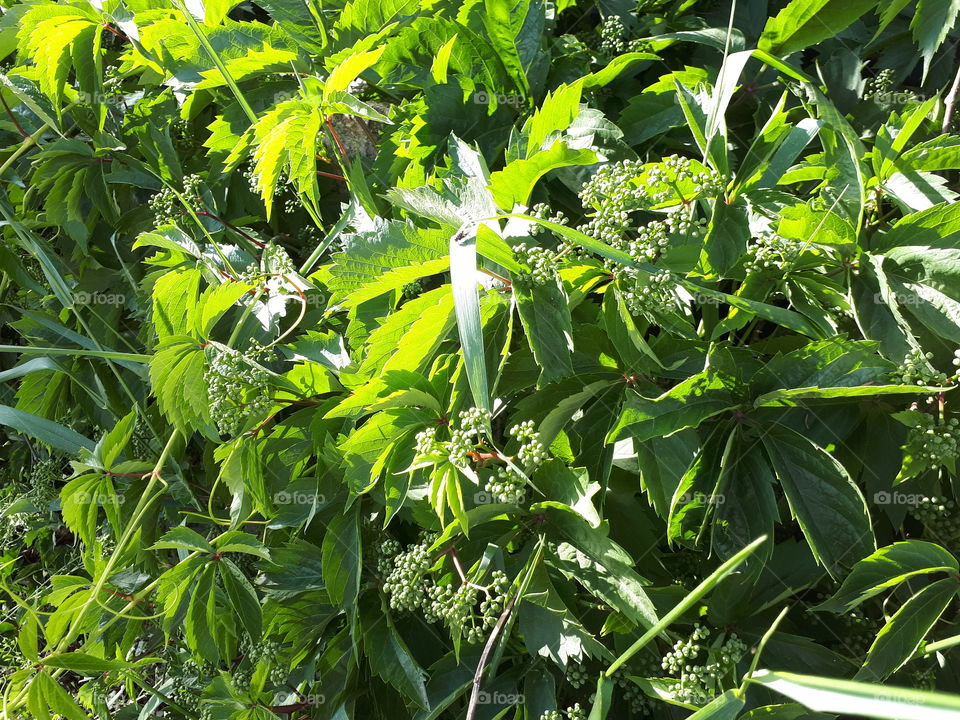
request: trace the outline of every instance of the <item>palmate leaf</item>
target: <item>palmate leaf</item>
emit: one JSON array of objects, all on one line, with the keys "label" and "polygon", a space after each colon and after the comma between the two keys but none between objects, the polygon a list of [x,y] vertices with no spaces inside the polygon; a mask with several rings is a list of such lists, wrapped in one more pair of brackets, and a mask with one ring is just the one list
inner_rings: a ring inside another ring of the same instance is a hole
[{"label": "palmate leaf", "polygon": [[65,5],[38,5],[23,15],[18,36],[18,50],[21,55],[30,58],[35,65],[40,89],[53,103],[55,107],[59,106],[70,68],[75,67],[81,89],[92,96],[96,92],[100,82],[100,67],[99,46],[104,20],[91,6]]},{"label": "palmate leaf", "polygon": [[906,601],[881,630],[869,651],[863,666],[854,679],[875,682],[881,682],[911,659],[926,636],[960,590],[960,582],[955,578],[946,578],[928,585]]},{"label": "palmate leaf", "polygon": [[765,429],[762,441],[781,486],[814,555],[834,578],[876,549],[876,544],[865,499],[843,466],[828,453],[786,426],[776,425]]},{"label": "palmate leaf", "polygon": [[317,138],[324,124],[324,118],[318,103],[299,99],[293,99],[280,104],[261,118],[253,128],[255,150],[253,155],[259,190],[265,205],[268,219],[273,216],[273,202],[282,172],[295,182],[298,190],[316,202],[318,198],[316,173]]},{"label": "palmate leaf", "polygon": [[157,398],[161,410],[177,428],[188,434],[198,429],[209,437],[219,439],[219,434],[214,427],[210,415],[206,380],[204,376],[206,365],[205,353],[200,345],[190,336],[170,335],[161,342],[150,362],[150,375],[153,393]]},{"label": "palmate leaf", "polygon": [[836,612],[847,612],[869,598],[895,586],[912,577],[940,572],[956,573],[960,567],[955,557],[937,544],[920,540],[908,540],[883,547],[856,564],[834,596],[815,609]]},{"label": "palmate leaf", "polygon": [[328,286],[335,292],[332,302],[352,307],[383,294],[400,288],[421,278],[448,269],[447,236],[443,231],[418,228],[412,222],[390,221],[374,218],[372,228],[346,236],[344,251],[333,256]]},{"label": "palmate leaf", "polygon": [[789,4],[774,17],[768,20],[758,44],[760,50],[785,56],[826,39],[835,37],[860,17],[877,6],[876,0],[792,0]]}]

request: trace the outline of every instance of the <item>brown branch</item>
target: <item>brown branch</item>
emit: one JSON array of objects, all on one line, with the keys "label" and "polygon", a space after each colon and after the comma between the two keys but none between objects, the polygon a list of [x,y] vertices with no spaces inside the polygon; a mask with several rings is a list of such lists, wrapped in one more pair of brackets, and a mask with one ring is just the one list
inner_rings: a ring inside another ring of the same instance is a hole
[{"label": "brown branch", "polygon": [[1,93],[0,94],[0,102],[2,102],[4,109],[20,135],[25,138],[29,138],[30,134],[26,132],[14,115]]}]

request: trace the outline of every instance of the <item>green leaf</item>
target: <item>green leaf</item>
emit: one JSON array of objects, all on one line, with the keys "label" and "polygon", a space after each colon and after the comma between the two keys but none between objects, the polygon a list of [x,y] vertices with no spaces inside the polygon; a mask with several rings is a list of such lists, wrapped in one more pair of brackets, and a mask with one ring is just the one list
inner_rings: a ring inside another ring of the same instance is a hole
[{"label": "green leaf", "polygon": [[73,430],[50,420],[6,405],[0,405],[0,424],[27,435],[51,447],[73,455],[78,454],[82,449],[93,450],[95,446],[92,441]]},{"label": "green leaf", "polygon": [[220,656],[220,652],[214,636],[214,630],[216,615],[216,586],[214,582],[214,565],[208,565],[200,571],[190,599],[184,625],[184,634],[187,644],[196,655],[212,663],[218,663]]},{"label": "green leaf", "polygon": [[488,384],[482,327],[479,304],[476,240],[476,235],[482,226],[463,228],[450,238],[450,265],[452,289],[458,329],[465,368],[475,407],[492,411]]},{"label": "green leaf", "polygon": [[152,545],[149,549],[155,550],[164,549],[180,549],[205,553],[213,553],[216,549],[204,538],[195,531],[185,526],[178,526],[165,533],[160,540]]},{"label": "green leaf", "polygon": [[255,536],[241,531],[228,531],[215,539],[213,543],[218,553],[236,552],[255,556],[267,561],[271,560],[268,548]]},{"label": "green leaf", "polygon": [[47,667],[66,669],[88,677],[92,677],[115,670],[141,667],[145,665],[160,662],[160,658],[151,657],[141,658],[134,662],[102,658],[82,652],[67,652],[46,656],[43,660],[43,665]]},{"label": "green leaf", "polygon": [[363,616],[362,627],[364,653],[372,671],[420,707],[426,709],[430,707],[424,680],[424,674],[397,631],[388,612],[370,604]]},{"label": "green leaf", "polygon": [[763,443],[795,517],[808,541],[815,558],[835,577],[875,550],[875,541],[865,500],[859,489],[842,465],[827,452],[786,426],[771,426],[764,432]]},{"label": "green leaf", "polygon": [[260,638],[262,625],[262,613],[258,597],[253,587],[237,566],[228,559],[221,559],[217,565],[224,589],[234,610],[235,615],[246,630],[251,640],[255,642]]},{"label": "green leaf", "polygon": [[952,720],[960,710],[960,700],[955,695],[867,683],[782,672],[762,671],[755,673],[749,680],[793,699],[816,711],[848,714],[890,720]]},{"label": "green leaf", "polygon": [[864,664],[854,679],[872,682],[881,682],[911,659],[919,646],[960,589],[960,582],[955,578],[945,578],[929,585],[918,592],[903,604],[880,631],[870,649]]},{"label": "green leaf", "polygon": [[704,371],[690,377],[675,386],[656,399],[649,399],[630,392],[617,423],[607,436],[608,443],[627,436],[639,441],[668,436],[683,429],[696,427],[705,420],[718,414],[736,407],[738,403],[731,389],[735,381],[724,369],[709,367]]},{"label": "green leaf", "polygon": [[558,279],[551,283],[522,286],[515,282],[513,288],[519,314],[531,350],[541,370],[537,386],[541,387],[551,382],[573,375],[572,353],[574,349],[573,342],[573,328],[567,297]]},{"label": "green leaf", "polygon": [[359,522],[359,504],[352,508],[334,516],[329,525],[323,539],[322,548],[322,558],[323,576],[331,601],[348,609],[354,608],[359,590],[361,568],[362,564]]},{"label": "green leaf", "polygon": [[532,192],[537,182],[545,175],[555,169],[579,165],[590,165],[597,162],[596,153],[588,149],[570,149],[566,142],[558,139],[546,150],[536,152],[523,159],[517,159],[507,164],[504,169],[490,174],[490,191],[498,206],[505,211],[511,212],[518,206],[527,206]]},{"label": "green leaf", "polygon": [[883,547],[856,564],[835,595],[815,609],[836,612],[848,612],[865,600],[912,577],[940,572],[957,573],[960,569],[955,557],[939,545],[921,540],[908,540]]},{"label": "green leaf", "polygon": [[935,53],[940,47],[955,24],[960,7],[960,0],[918,0],[916,11],[910,23],[914,40],[918,44],[924,63],[921,85],[925,80]]},{"label": "green leaf", "polygon": [[758,48],[762,51],[786,56],[827,39],[834,38],[858,19],[876,6],[875,0],[791,0],[791,2],[774,17],[768,19],[758,43]]}]

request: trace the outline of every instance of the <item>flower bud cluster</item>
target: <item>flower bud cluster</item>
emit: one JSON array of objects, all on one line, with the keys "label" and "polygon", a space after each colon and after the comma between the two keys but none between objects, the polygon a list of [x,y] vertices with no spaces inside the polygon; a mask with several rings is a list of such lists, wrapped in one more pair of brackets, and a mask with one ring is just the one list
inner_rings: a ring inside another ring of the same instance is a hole
[{"label": "flower bud cluster", "polygon": [[249,419],[265,414],[272,406],[273,402],[269,392],[269,374],[238,350],[208,346],[208,363],[205,374],[208,390],[210,414],[222,434],[233,436],[241,432]]},{"label": "flower bud cluster", "polygon": [[910,455],[921,460],[931,467],[937,467],[941,465],[952,465],[960,455],[960,420],[953,418],[947,419],[924,413],[919,419],[917,426],[910,428],[907,437],[906,448]]},{"label": "flower bud cluster", "polygon": [[894,380],[897,384],[925,386],[942,386],[949,383],[949,377],[944,373],[936,370],[930,362],[934,356],[932,352],[924,353],[919,350],[915,350],[905,358],[902,364],[894,373]]},{"label": "flower bud cluster", "polygon": [[618,281],[624,301],[628,309],[632,314],[653,317],[659,314],[668,312],[675,308],[676,302],[675,290],[679,280],[671,271],[664,269],[652,274],[648,274],[632,268],[622,268],[619,273]]},{"label": "flower bud cluster", "polygon": [[431,565],[428,549],[432,541],[428,539],[393,557],[392,567],[383,587],[388,595],[391,609],[400,612],[422,611],[424,619],[431,623],[444,623],[452,633],[459,634],[471,644],[483,640],[485,631],[494,626],[503,610],[510,583],[503,571],[493,571],[488,585],[483,586],[470,582],[453,582],[442,584],[434,582],[430,575]]},{"label": "flower bud cluster", "polygon": [[954,501],[946,497],[933,496],[922,498],[919,505],[911,509],[910,514],[924,525],[930,538],[936,542],[944,543],[954,541],[960,537],[960,514]]},{"label": "flower bud cluster", "polygon": [[669,688],[678,700],[697,705],[705,704],[722,692],[721,682],[729,674],[746,651],[747,647],[734,633],[724,638],[722,644],[718,640],[708,644],[711,634],[710,630],[698,623],[688,638],[678,640],[671,651],[663,657],[661,667],[677,680]]},{"label": "flower bud cluster", "polygon": [[554,283],[557,276],[557,253],[549,248],[535,246],[522,242],[513,247],[518,262],[524,267],[514,275],[514,282],[522,288],[545,285]]},{"label": "flower bud cluster", "polygon": [[776,274],[790,269],[800,255],[804,247],[804,243],[775,234],[762,234],[757,237],[754,243],[748,247],[744,264],[745,271],[749,274],[765,271],[772,271]]}]

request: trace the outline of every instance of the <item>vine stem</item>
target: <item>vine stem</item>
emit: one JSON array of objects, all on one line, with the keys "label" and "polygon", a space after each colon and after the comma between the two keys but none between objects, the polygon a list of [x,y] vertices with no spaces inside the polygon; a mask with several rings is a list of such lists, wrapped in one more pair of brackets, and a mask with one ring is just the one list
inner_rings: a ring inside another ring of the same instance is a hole
[{"label": "vine stem", "polygon": [[161,472],[180,433],[175,429],[171,434],[153,470],[150,474],[150,478],[114,552],[110,557],[92,588],[90,596],[81,608],[67,633],[56,646],[55,651],[62,652],[71,645],[80,633],[87,614],[97,603],[97,598],[103,589],[117,562],[135,533],[139,530],[142,521],[147,509],[154,499],[153,492],[157,484],[165,484],[161,476]]},{"label": "vine stem", "polygon": [[18,147],[8,159],[0,167],[0,177],[24,154],[31,148],[38,143],[39,138],[50,128],[45,122],[40,128],[30,135],[24,138]]}]

